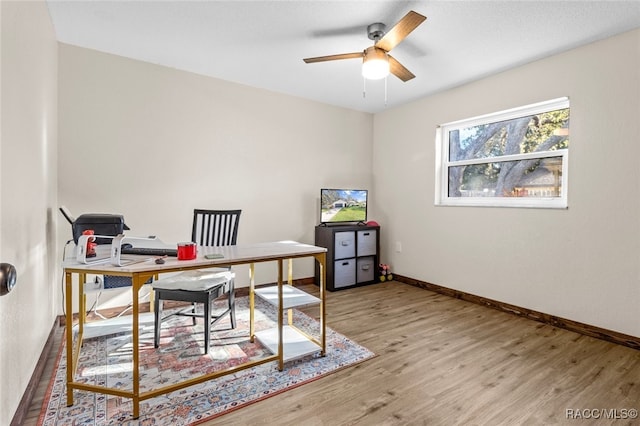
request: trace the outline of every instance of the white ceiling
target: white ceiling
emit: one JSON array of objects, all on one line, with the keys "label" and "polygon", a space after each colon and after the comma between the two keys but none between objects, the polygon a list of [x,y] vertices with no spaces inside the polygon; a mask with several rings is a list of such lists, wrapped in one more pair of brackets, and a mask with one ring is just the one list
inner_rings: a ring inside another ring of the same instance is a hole
[{"label": "white ceiling", "polygon": [[[343,107],[373,113],[591,42],[640,27],[640,1],[475,1],[346,1],[301,0],[297,1],[157,1],[73,1],[47,0],[58,40],[64,43],[93,49]],[[417,77],[405,83],[390,75],[387,81],[387,104],[385,108],[384,80],[368,81],[364,98],[360,59],[355,59],[309,64],[303,63],[302,58],[361,51],[372,45],[366,34],[366,25],[382,21],[389,29],[411,9],[428,18],[390,53]]]}]

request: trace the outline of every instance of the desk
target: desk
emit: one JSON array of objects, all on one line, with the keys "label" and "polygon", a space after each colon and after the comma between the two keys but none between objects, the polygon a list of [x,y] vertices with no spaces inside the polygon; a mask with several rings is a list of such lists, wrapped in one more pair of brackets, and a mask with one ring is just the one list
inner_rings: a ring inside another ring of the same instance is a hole
[{"label": "desk", "polygon": [[[179,261],[175,258],[167,258],[165,264],[157,264],[151,260],[119,267],[108,263],[85,265],[73,260],[64,261],[64,266],[66,297],[65,302],[66,312],[67,406],[73,405],[74,397],[73,393],[76,389],[131,398],[133,402],[133,418],[139,418],[139,402],[144,400],[268,362],[277,361],[280,371],[284,368],[286,347],[283,319],[285,310],[292,307],[283,301],[283,292],[300,291],[292,287],[283,288],[283,278],[284,274],[283,261],[288,260],[288,283],[292,284],[292,260],[296,258],[313,257],[323,271],[321,275],[319,304],[320,310],[320,339],[314,341],[315,347],[324,357],[326,349],[325,298],[325,279],[326,249],[290,241],[218,247],[198,247],[198,256],[195,260]],[[252,342],[256,336],[254,326],[254,298],[256,294],[278,307],[278,325],[275,343],[268,346],[273,355],[221,371],[212,373],[143,393],[139,391],[140,380],[139,369],[139,291],[148,279],[162,273],[176,272],[215,267],[240,265],[249,263],[250,271],[250,287],[249,294],[250,316],[250,327],[249,334]],[[82,344],[86,307],[83,284],[87,274],[102,274],[131,277],[132,281],[132,297],[133,389],[129,391],[81,383],[74,380]],[[278,268],[277,286],[266,289],[255,289],[254,264],[258,263],[276,261]],[[72,309],[73,287],[73,273],[78,275],[78,336],[75,347],[73,343],[73,316]],[[221,253],[225,258],[217,259],[205,259],[206,254]],[[291,312],[289,311],[289,322],[291,327]]]}]

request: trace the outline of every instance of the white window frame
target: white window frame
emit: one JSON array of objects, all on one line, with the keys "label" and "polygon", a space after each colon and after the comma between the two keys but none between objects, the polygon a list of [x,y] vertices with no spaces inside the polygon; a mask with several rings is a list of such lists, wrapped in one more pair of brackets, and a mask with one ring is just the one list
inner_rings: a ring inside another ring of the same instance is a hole
[{"label": "white window frame", "polygon": [[[567,193],[568,187],[568,149],[543,151],[530,153],[454,161],[449,161],[449,135],[451,131],[528,116],[571,107],[568,96],[556,99],[462,120],[446,123],[439,126],[436,131],[436,173],[435,206],[480,206],[503,207],[546,208],[566,209],[568,205]],[[478,164],[548,158],[551,157],[562,157],[562,170],[561,197],[450,197],[448,189],[449,178],[448,173],[450,167]]]}]

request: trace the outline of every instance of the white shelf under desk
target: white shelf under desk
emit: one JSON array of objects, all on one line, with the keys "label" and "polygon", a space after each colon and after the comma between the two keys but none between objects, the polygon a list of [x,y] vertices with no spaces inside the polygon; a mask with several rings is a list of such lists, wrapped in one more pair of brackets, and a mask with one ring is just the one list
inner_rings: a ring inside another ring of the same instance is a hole
[{"label": "white shelf under desk", "polygon": [[[319,304],[321,302],[320,298],[314,296],[290,285],[282,285],[283,303],[283,309],[289,309],[293,308]],[[255,294],[270,304],[277,307],[278,305],[278,286],[269,286],[255,289]]]},{"label": "white shelf under desk", "polygon": [[[283,328],[283,361],[286,362],[306,356],[322,350],[322,346],[312,341],[293,326],[285,325]],[[254,333],[256,337],[271,353],[278,354],[278,328],[272,328]]]},{"label": "white shelf under desk", "polygon": [[[283,325],[283,361],[286,362],[323,350],[322,345],[315,339],[302,332],[292,324],[290,319],[290,325]],[[306,306],[317,305],[321,304],[321,299],[294,287],[290,285],[283,285],[282,290],[283,310]],[[276,327],[254,333],[255,337],[272,353],[277,354],[279,337],[278,328]],[[255,290],[255,295],[273,306],[278,307],[279,303],[278,290],[278,286],[262,287]]]}]

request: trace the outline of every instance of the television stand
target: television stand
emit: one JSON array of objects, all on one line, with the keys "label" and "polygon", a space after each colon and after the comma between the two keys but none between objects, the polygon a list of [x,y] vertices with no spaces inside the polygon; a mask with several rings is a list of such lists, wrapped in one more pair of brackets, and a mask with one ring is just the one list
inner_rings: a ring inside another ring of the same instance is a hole
[{"label": "television stand", "polygon": [[[367,226],[364,222],[350,225],[329,226],[319,225],[315,227],[315,245],[327,248],[326,271],[326,288],[331,291],[349,288],[376,283],[378,275],[377,270],[379,263],[379,252],[380,226]],[[320,272],[319,268],[316,264],[315,275],[315,282],[319,284]]]}]

